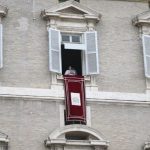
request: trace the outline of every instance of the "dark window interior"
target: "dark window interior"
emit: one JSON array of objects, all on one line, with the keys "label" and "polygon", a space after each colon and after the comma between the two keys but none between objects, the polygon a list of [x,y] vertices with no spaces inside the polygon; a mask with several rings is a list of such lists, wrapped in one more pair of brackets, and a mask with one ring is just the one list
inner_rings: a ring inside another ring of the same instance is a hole
[{"label": "dark window interior", "polygon": [[81,54],[81,50],[75,50],[65,49],[63,44],[61,48],[62,64],[62,74],[64,74],[66,70],[67,70],[69,66],[71,66],[77,71],[77,75],[82,75],[82,69]]},{"label": "dark window interior", "polygon": [[[66,0],[59,0],[59,2],[64,2],[68,0]],[[80,0],[76,0],[74,1],[80,2]]]},{"label": "dark window interior", "polygon": [[65,138],[68,140],[88,140],[89,139],[89,135],[87,133],[76,131],[72,131],[74,132],[69,132],[65,134]]}]

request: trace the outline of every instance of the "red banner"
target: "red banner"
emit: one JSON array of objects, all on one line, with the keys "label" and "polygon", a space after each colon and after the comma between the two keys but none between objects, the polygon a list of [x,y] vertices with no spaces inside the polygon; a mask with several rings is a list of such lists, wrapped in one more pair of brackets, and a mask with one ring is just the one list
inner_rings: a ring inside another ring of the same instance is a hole
[{"label": "red banner", "polygon": [[78,121],[86,123],[86,111],[85,98],[85,94],[84,77],[82,76],[73,76],[65,75],[64,78],[65,87],[66,103],[66,121]]}]

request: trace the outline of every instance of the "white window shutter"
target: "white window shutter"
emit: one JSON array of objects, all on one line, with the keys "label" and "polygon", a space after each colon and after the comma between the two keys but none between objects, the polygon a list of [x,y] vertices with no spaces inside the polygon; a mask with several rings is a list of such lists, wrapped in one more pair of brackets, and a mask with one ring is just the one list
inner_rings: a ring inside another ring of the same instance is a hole
[{"label": "white window shutter", "polygon": [[53,72],[60,73],[62,72],[61,57],[61,42],[60,31],[55,29],[49,28],[49,70]]},{"label": "white window shutter", "polygon": [[148,35],[143,35],[142,39],[143,41],[143,46],[144,60],[145,72],[145,76],[149,78],[150,78],[150,36]]},{"label": "white window shutter", "polygon": [[0,68],[4,67],[3,66],[3,36],[2,38],[3,34],[2,31],[3,33],[3,28],[1,23],[0,25]]},{"label": "white window shutter", "polygon": [[85,51],[85,60],[86,64],[85,62],[86,68],[86,75],[97,74],[99,74],[99,66],[98,51],[97,36],[97,32],[95,31],[88,31],[86,32],[85,33],[85,48],[86,46]]}]

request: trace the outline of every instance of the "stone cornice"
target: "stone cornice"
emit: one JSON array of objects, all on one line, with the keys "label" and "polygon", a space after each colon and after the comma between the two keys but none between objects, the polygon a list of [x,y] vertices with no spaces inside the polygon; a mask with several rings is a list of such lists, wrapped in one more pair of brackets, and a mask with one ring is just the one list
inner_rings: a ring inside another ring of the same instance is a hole
[{"label": "stone cornice", "polygon": [[[63,101],[64,99],[64,90],[62,89],[42,89],[28,88],[24,88],[6,87],[0,87],[0,97],[9,97],[12,99],[16,99],[17,97],[26,98],[29,100],[30,98],[34,100],[39,100],[43,99],[46,100],[59,101]],[[148,98],[146,98],[148,94],[142,93],[130,93],[112,92],[93,91],[86,90],[86,98],[88,103],[97,102],[117,103],[129,103],[133,104],[137,103],[141,104],[148,104],[149,106],[150,102]]]},{"label": "stone cornice", "polygon": [[5,17],[6,16],[8,12],[8,8],[4,6],[0,5],[0,17]]},{"label": "stone cornice", "polygon": [[138,26],[150,25],[150,10],[144,12],[140,14],[138,14],[138,15],[134,17],[132,21],[133,25]]},{"label": "stone cornice", "polygon": [[[71,0],[61,3],[58,4],[46,10],[43,10],[41,13],[42,18],[48,20],[50,20],[52,18],[58,19],[56,18],[63,19],[69,19],[73,20],[71,19],[84,20],[95,20],[97,22],[100,20],[101,16],[102,15],[93,10],[84,6],[79,3],[74,1],[75,0]],[[70,9],[70,8],[80,12],[81,13],[77,13],[75,12],[73,13],[65,12],[63,11],[65,10]],[[62,10],[63,12],[61,12]]]},{"label": "stone cornice", "polygon": [[81,15],[77,14],[69,14],[57,12],[52,13],[54,12],[48,12],[45,10],[43,11],[42,11],[41,15],[44,19],[48,20],[55,17],[55,18],[64,19],[68,19],[83,20],[95,20],[97,23],[100,19],[100,16],[91,15],[85,14]]},{"label": "stone cornice", "polygon": [[116,1],[129,2],[140,2],[145,3],[149,1],[147,0],[108,0],[111,1]]},{"label": "stone cornice", "polygon": [[150,142],[146,142],[144,148],[144,150],[150,150]]},{"label": "stone cornice", "polygon": [[8,135],[4,134],[5,133],[0,132],[0,142],[8,143],[9,142]]},{"label": "stone cornice", "polygon": [[[68,145],[89,146],[96,146],[106,148],[109,146],[109,141],[105,140],[107,139],[103,137],[103,135],[96,130],[90,127],[83,125],[68,125],[61,128],[59,128],[53,131],[45,141],[45,145],[48,147],[52,145]],[[78,132],[79,135],[85,133],[86,133],[87,139],[85,140],[72,140],[66,139],[66,136],[64,135],[71,132]]]},{"label": "stone cornice", "polygon": [[68,1],[60,3],[51,7],[52,8],[47,9],[48,12],[61,12],[59,11],[64,10],[70,7],[72,8],[76,8],[76,9],[81,11],[82,13],[92,15],[97,15],[97,16],[100,14],[95,11],[83,5],[82,5],[79,3],[73,0],[68,0]]}]

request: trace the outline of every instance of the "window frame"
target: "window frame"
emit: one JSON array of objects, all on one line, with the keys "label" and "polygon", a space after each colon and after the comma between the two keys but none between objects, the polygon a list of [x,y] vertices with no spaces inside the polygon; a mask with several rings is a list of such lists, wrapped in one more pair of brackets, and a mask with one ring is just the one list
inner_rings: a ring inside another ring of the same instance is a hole
[{"label": "window frame", "polygon": [[0,24],[0,69],[3,68],[3,26],[4,25]]},{"label": "window frame", "polygon": [[[65,45],[65,49],[69,49],[85,51],[83,52],[82,53],[81,59],[82,63],[82,75],[88,75],[99,74],[99,63],[97,39],[97,31],[93,30],[94,31],[89,31],[81,32],[80,33],[80,34],[84,36],[82,36],[83,42],[82,44],[70,43],[64,43]],[[57,29],[51,28],[49,28],[49,65],[49,70],[56,73],[62,74],[62,64],[61,43],[61,35],[62,31]],[[93,39],[93,41],[88,39],[87,37],[88,33],[90,35],[94,34]],[[93,49],[92,53],[90,52],[91,53],[87,52],[90,51],[88,47],[87,48],[87,43],[93,46],[89,48]],[[54,50],[52,46],[53,45],[57,44],[55,43],[59,44],[56,46],[60,48]],[[57,32],[58,35],[52,35],[52,32]],[[73,32],[74,34],[72,35],[77,35],[79,32]],[[96,70],[91,69],[92,66],[96,66],[94,69]],[[54,59],[52,55],[53,54],[56,58]],[[56,60],[55,62],[52,60]],[[57,51],[57,55],[56,53]],[[92,58],[91,56],[92,54]],[[57,69],[58,67],[58,71]]]},{"label": "window frame", "polygon": [[144,60],[145,76],[148,78],[150,78],[150,68],[148,71],[149,66],[148,68],[148,61],[147,63],[148,59],[150,59],[150,51],[148,54],[147,49],[145,42],[146,39],[144,38],[149,38],[149,42],[150,40],[150,35],[144,34],[142,36],[143,52]]},{"label": "window frame", "polygon": [[[62,42],[63,44],[66,43],[79,44],[81,44],[83,43],[83,33],[69,33],[61,32],[61,44]],[[73,42],[72,38],[73,40],[73,36],[79,36],[79,42]],[[64,36],[62,35],[67,36],[69,37],[69,41],[63,41],[62,38],[63,40],[62,36]]]}]

